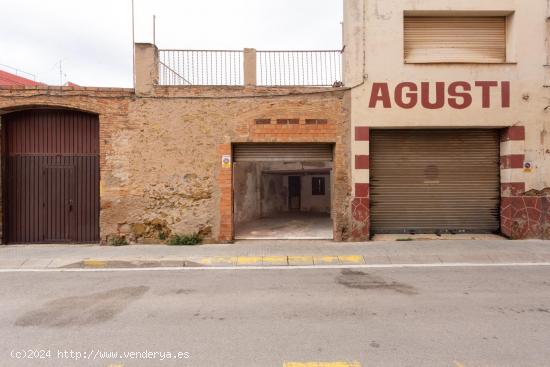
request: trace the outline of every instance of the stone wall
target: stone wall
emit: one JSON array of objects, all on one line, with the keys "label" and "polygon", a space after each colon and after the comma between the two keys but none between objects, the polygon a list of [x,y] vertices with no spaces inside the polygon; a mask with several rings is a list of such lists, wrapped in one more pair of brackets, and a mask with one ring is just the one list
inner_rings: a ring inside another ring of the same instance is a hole
[{"label": "stone wall", "polygon": [[502,197],[502,203],[501,214],[502,232],[512,239],[550,239],[550,196],[524,196]]},{"label": "stone wall", "polygon": [[[103,88],[41,87],[33,89],[0,89],[0,113],[40,106],[77,109],[97,113],[100,120],[100,154],[101,192],[100,231],[103,242],[111,235],[122,235],[136,242],[159,242],[159,238],[174,233],[201,232],[208,241],[228,241],[232,239],[233,229],[231,183],[233,169],[221,167],[222,154],[231,154],[231,144],[246,142],[326,142],[335,144],[335,157],[333,177],[335,184],[333,205],[336,240],[348,239],[348,205],[350,192],[349,165],[349,98],[346,90],[309,88],[199,87],[155,87],[150,95],[135,95],[132,90]],[[276,119],[299,119],[299,124],[293,125],[276,124]],[[325,119],[328,123],[320,125],[306,125],[304,119]],[[255,119],[271,119],[271,124],[257,125]]]}]

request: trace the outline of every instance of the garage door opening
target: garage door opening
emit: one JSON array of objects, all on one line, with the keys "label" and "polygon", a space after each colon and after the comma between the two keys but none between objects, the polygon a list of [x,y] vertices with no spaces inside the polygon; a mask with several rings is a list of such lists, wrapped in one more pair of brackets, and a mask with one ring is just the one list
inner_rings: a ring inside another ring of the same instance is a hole
[{"label": "garage door opening", "polygon": [[3,220],[5,241],[12,244],[55,243],[94,243],[99,241],[99,121],[97,115],[77,111],[46,109],[35,109],[2,115],[3,149],[3,205],[4,211]]},{"label": "garage door opening", "polygon": [[410,130],[371,130],[370,146],[371,230],[374,234],[381,233],[430,233],[435,234],[452,233],[499,233],[500,178],[499,159],[499,135],[498,130],[473,129]]},{"label": "garage door opening", "polygon": [[243,144],[234,146],[233,184],[235,239],[333,239],[333,228],[331,216],[331,198],[332,146],[327,144]]}]

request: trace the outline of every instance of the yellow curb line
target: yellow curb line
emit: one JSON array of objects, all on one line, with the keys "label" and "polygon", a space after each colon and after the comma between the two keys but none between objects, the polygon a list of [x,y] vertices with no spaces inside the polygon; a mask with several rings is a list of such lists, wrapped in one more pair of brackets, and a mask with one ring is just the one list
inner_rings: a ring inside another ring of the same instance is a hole
[{"label": "yellow curb line", "polygon": [[[291,266],[326,265],[350,265],[365,264],[364,256],[359,255],[348,255],[344,256],[222,256],[204,257],[182,260],[183,263],[189,261],[208,266],[221,266],[225,265],[234,266],[282,266],[286,265]],[[83,268],[106,268],[110,261],[95,259],[87,259],[82,261]],[[139,260],[146,262],[148,260]]]},{"label": "yellow curb line", "polygon": [[262,265],[262,257],[254,256],[239,256],[237,261],[237,265],[240,266],[245,265],[255,265],[257,266]]},{"label": "yellow curb line", "polygon": [[270,265],[274,266],[279,265],[288,265],[288,260],[287,256],[266,256],[262,257],[262,264],[265,265]]},{"label": "yellow curb line", "polygon": [[288,256],[288,265],[292,266],[309,265],[314,265],[313,258],[313,256]]},{"label": "yellow curb line", "polygon": [[337,265],[339,264],[339,260],[337,256],[314,256],[313,259],[314,265]]},{"label": "yellow curb line", "polygon": [[359,255],[351,255],[347,256],[338,256],[338,261],[339,259],[340,264],[344,265],[357,264],[365,264],[364,257]]},{"label": "yellow curb line", "polygon": [[224,264],[231,265],[236,265],[238,260],[238,257],[232,256],[218,256],[214,257],[207,257],[199,258],[196,262],[203,265],[220,265]]},{"label": "yellow curb line", "polygon": [[84,260],[83,263],[84,267],[89,268],[105,268],[107,265],[107,261],[91,259],[87,259],[89,260]]}]

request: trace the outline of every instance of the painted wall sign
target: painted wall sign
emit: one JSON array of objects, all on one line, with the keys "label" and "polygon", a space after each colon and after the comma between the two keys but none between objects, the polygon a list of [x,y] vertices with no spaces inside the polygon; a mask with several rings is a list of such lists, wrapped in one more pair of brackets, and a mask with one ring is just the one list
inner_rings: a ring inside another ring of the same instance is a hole
[{"label": "painted wall sign", "polygon": [[[420,106],[426,109],[440,109],[446,106],[456,109],[465,109],[470,107],[475,104],[471,93],[475,87],[481,91],[481,99],[478,106],[485,108],[489,108],[497,105],[502,108],[510,108],[510,81],[476,81],[473,83],[462,81],[456,81],[448,84],[444,82],[422,82],[418,83],[410,82],[403,82],[396,85],[392,92],[388,83],[373,83],[369,103],[369,108],[392,108],[396,106],[405,109],[410,109]],[[500,99],[497,101],[495,90],[500,88]]]}]

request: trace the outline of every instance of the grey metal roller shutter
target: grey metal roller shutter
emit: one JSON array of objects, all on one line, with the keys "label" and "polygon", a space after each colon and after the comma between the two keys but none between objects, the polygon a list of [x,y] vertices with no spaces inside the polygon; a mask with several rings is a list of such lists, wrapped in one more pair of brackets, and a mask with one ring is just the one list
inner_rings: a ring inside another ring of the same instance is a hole
[{"label": "grey metal roller shutter", "polygon": [[370,139],[371,228],[374,233],[405,233],[413,231],[418,233],[449,232],[447,231],[487,233],[499,231],[500,172],[499,167],[499,135],[497,130],[471,129],[473,130],[372,130]]},{"label": "grey metal roller shutter", "polygon": [[404,53],[405,61],[412,63],[449,62],[500,63],[506,61],[506,17],[404,17]]},{"label": "grey metal roller shutter", "polygon": [[291,162],[306,161],[332,161],[332,144],[239,144],[234,146],[234,162],[273,161]]}]

